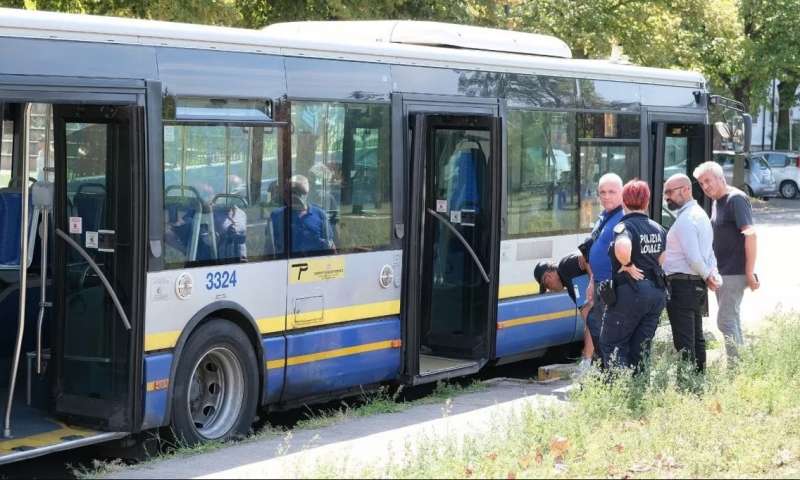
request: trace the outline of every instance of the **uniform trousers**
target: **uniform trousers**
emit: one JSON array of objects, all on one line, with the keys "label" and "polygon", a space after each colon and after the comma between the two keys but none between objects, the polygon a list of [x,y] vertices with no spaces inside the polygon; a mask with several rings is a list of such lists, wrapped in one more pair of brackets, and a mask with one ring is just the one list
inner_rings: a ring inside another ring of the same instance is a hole
[{"label": "uniform trousers", "polygon": [[651,342],[659,322],[660,316],[665,307],[666,297],[664,288],[658,288],[649,278],[633,282],[620,282],[616,287],[616,304],[607,306],[603,320],[600,336],[600,347],[604,367],[619,366],[638,369],[643,359],[649,355]]}]

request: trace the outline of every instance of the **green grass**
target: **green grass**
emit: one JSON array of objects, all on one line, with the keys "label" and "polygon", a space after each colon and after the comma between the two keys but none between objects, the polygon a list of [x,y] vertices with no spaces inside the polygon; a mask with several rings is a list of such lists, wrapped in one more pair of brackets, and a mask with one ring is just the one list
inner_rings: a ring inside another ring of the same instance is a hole
[{"label": "green grass", "polygon": [[728,370],[718,364],[712,366],[705,377],[685,373],[669,345],[655,345],[650,372],[636,378],[623,371],[610,383],[596,375],[588,378],[580,389],[574,390],[568,404],[546,408],[529,408],[495,420],[489,431],[462,438],[424,438],[407,447],[404,455],[384,465],[374,465],[363,471],[349,472],[345,465],[330,464],[310,472],[309,476],[401,477],[410,478],[473,477],[477,478],[574,477],[796,477],[800,469],[800,314],[780,314],[771,317],[771,323],[751,346],[745,348],[736,367]]},{"label": "green grass", "polygon": [[297,423],[295,428],[304,429],[317,429],[327,427],[350,418],[395,413],[403,411],[416,405],[444,402],[456,396],[483,390],[488,387],[483,383],[476,380],[464,385],[439,380],[431,394],[412,401],[405,401],[401,399],[403,388],[402,386],[393,391],[389,387],[383,386],[376,391],[364,392],[353,401],[342,401],[339,407],[315,412],[309,409],[306,418]]}]

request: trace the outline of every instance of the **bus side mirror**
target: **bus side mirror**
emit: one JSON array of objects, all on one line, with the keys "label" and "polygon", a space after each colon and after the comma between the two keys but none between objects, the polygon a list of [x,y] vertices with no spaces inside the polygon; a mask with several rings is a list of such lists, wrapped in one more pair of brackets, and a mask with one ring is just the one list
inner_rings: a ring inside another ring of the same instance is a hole
[{"label": "bus side mirror", "polygon": [[743,116],[744,127],[743,152],[749,153],[751,148],[752,130],[752,118],[750,114],[745,113],[741,116]]}]

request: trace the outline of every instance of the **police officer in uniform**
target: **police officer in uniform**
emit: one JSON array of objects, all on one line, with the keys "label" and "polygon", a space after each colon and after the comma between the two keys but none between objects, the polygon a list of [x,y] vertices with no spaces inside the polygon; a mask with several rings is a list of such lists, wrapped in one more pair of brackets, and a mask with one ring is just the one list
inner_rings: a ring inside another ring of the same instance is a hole
[{"label": "police officer in uniform", "polygon": [[604,367],[613,365],[638,369],[642,361],[649,353],[650,345],[666,302],[666,285],[661,265],[666,242],[666,232],[660,225],[647,217],[650,195],[648,184],[640,180],[632,180],[623,187],[624,216],[614,228],[615,238],[609,249],[613,273],[611,285],[605,284],[600,290],[608,305],[603,320],[600,337],[600,346]]}]

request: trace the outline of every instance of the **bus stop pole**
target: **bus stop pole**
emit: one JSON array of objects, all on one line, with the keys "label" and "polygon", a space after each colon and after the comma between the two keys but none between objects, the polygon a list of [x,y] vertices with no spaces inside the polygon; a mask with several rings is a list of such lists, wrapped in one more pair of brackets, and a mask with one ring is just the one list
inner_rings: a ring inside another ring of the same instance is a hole
[{"label": "bus stop pole", "polygon": [[8,400],[6,407],[4,427],[4,437],[11,438],[11,416],[17,376],[19,366],[26,315],[27,266],[28,248],[29,212],[29,160],[30,148],[28,135],[30,130],[32,104],[26,103],[24,110],[23,128],[21,137],[22,149],[22,177],[21,181],[22,197],[22,203],[20,247],[20,256],[19,311],[18,329],[9,384]]}]

